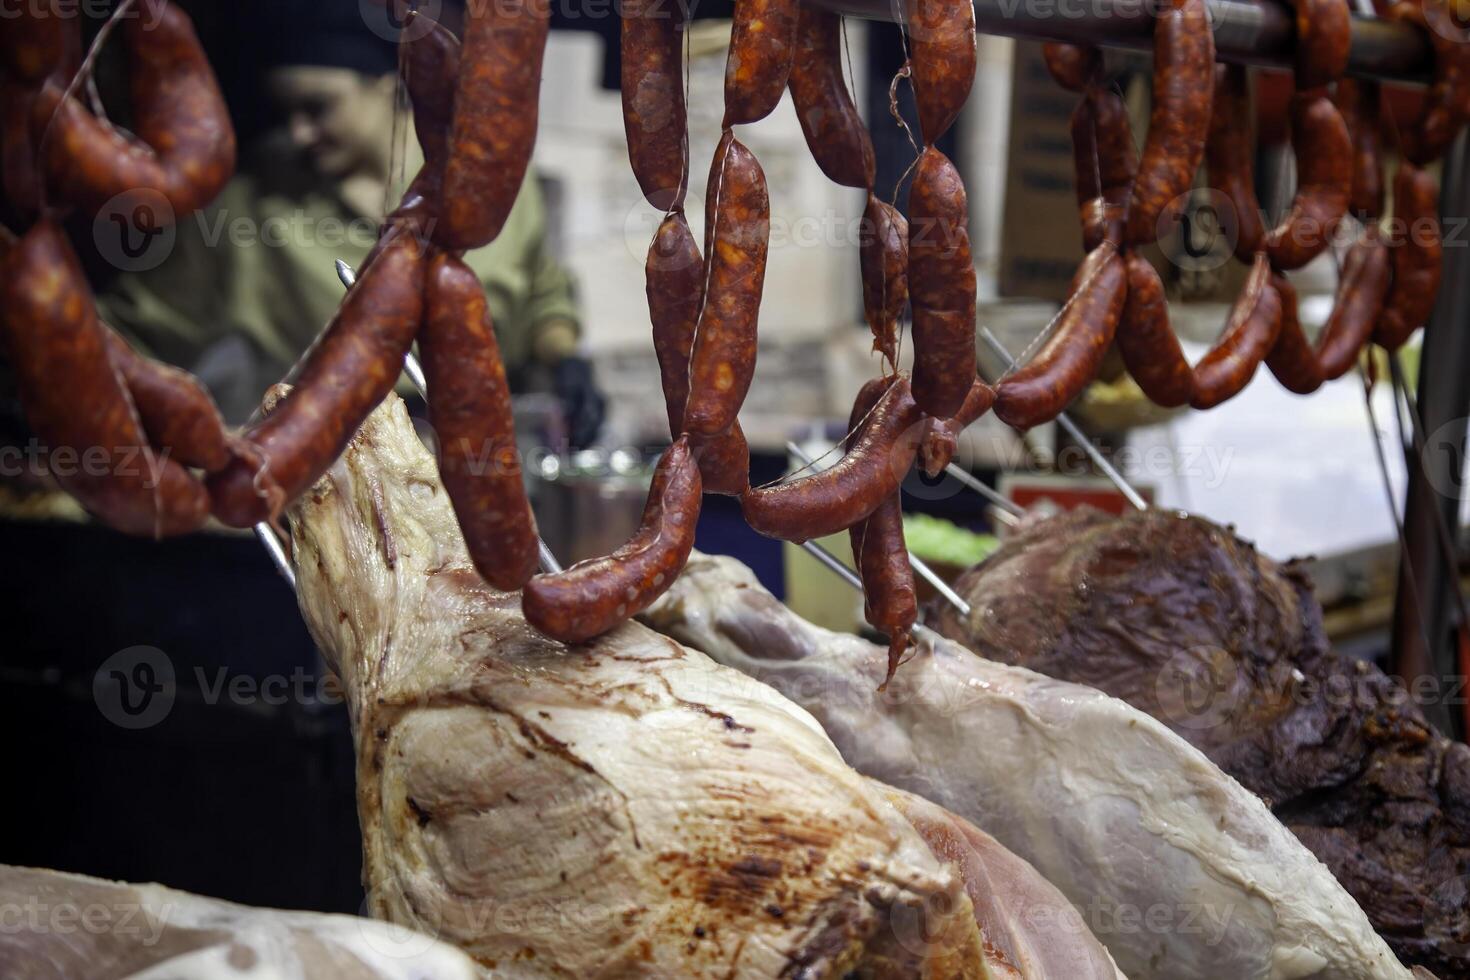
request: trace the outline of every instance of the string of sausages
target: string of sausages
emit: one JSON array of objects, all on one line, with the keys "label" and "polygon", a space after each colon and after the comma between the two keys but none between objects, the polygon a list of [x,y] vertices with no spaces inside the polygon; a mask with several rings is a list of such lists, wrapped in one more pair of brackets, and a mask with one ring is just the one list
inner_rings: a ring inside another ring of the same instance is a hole
[{"label": "string of sausages", "polygon": [[[462,43],[407,0],[393,0],[404,22],[426,21],[401,41],[400,66],[424,159],[335,315],[261,418],[232,433],[195,378],[139,355],[102,322],[60,221],[71,210],[91,216],[120,194],[154,195],[176,218],[208,204],[234,172],[235,144],[224,102],[187,16],[164,0],[136,0],[147,16],[120,19],[129,59],[131,134],[113,127],[86,98],[91,56],[83,58],[77,19],[33,3],[0,34],[0,139],[7,203],[30,224],[23,235],[0,234],[0,331],[32,429],[53,451],[101,455],[101,464],[56,469],[61,485],[110,526],[155,537],[195,530],[210,516],[237,527],[271,519],[320,477],[396,381],[410,345],[420,343],[441,472],[475,567],[494,588],[520,590],[528,623],[570,644],[615,628],[666,590],[688,560],[704,492],[738,496],[745,519],[759,533],[796,542],[848,530],[871,625],[890,636],[890,675],[901,659],[918,611],[903,539],[900,484],[916,462],[931,475],[950,463],[962,430],[989,410],[1018,429],[1051,420],[1083,390],[1113,343],[1145,394],[1161,405],[1215,406],[1242,390],[1262,361],[1289,390],[1306,392],[1348,370],[1369,338],[1392,350],[1428,317],[1441,273],[1436,183],[1425,171],[1470,117],[1470,39],[1444,0],[1400,0],[1380,13],[1425,28],[1436,54],[1433,82],[1419,116],[1391,129],[1404,160],[1394,179],[1394,229],[1380,232],[1384,193],[1378,133],[1385,119],[1376,85],[1345,79],[1349,31],[1345,0],[1295,0],[1298,42],[1291,121],[1299,184],[1285,218],[1266,229],[1253,189],[1248,79],[1242,68],[1217,65],[1204,0],[1169,0],[1155,21],[1153,109],[1141,153],[1096,48],[1048,44],[1047,67],[1082,98],[1071,121],[1084,255],[1064,305],[1034,356],[991,388],[975,375],[976,286],[965,189],[956,166],[935,146],[960,113],[975,77],[975,20],[969,0],[920,0],[907,6],[909,63],[922,146],[912,168],[907,218],[875,192],[874,148],[843,77],[841,18],[793,0],[737,0],[725,75],[722,132],[706,179],[704,241],[697,242],[685,215],[689,170],[682,13],[655,0],[622,0],[622,107],[632,170],[645,199],[663,214],[644,263],[650,320],[672,443],[658,463],[638,530],[620,549],[557,573],[536,575],[537,533],[520,469],[506,378],[482,286],[461,256],[499,235],[530,163],[549,10],[545,0],[469,5]],[[866,192],[859,252],[863,308],[883,369],[858,392],[839,460],[827,469],[760,488],[749,486],[749,450],[737,417],[753,378],[771,211],[763,169],[733,129],[765,119],[788,88],[813,159],[832,181]],[[1214,347],[1191,367],[1169,325],[1162,279],[1141,251],[1175,220],[1200,166],[1235,215],[1235,256],[1251,270]],[[1302,334],[1287,273],[1319,255],[1348,213],[1363,225],[1343,261],[1333,316],[1314,345]],[[899,370],[899,335],[906,307],[911,316],[912,373]]]}]

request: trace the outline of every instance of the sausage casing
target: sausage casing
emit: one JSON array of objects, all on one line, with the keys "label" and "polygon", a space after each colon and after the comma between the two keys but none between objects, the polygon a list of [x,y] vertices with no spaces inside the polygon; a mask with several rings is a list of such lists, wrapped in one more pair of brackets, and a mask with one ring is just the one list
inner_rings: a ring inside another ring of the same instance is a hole
[{"label": "sausage casing", "polygon": [[542,633],[566,643],[579,643],[606,632],[641,611],[672,585],[693,548],[701,496],[701,480],[687,439],[681,438],[664,453],[654,475],[639,528],[628,542],[608,556],[582,561],[559,573],[535,575],[523,589],[522,608],[528,622]]},{"label": "sausage casing", "polygon": [[949,419],[927,418],[918,454],[921,467],[928,476],[935,477],[951,462],[957,447],[959,434],[988,411],[994,403],[996,395],[994,389],[977,377],[959,412]]},{"label": "sausage casing", "polygon": [[1073,289],[1058,318],[1054,333],[1031,360],[996,386],[995,415],[1012,427],[1026,429],[1055,418],[1092,380],[1115,335],[1126,297],[1128,279],[1122,258],[1112,245],[1106,242],[1083,260],[1074,278]]},{"label": "sausage casing", "polygon": [[684,95],[682,46],[685,24],[680,5],[653,0],[621,0],[621,93],[624,125],[630,162],[640,188],[651,206],[666,211],[682,206],[688,179],[687,113]]},{"label": "sausage casing", "polygon": [[1276,341],[1266,359],[1267,367],[1285,389],[1297,394],[1308,394],[1319,388],[1323,380],[1315,351],[1304,335],[1298,318],[1298,299],[1295,288],[1282,275],[1273,273],[1272,286],[1281,301],[1281,323]]},{"label": "sausage casing", "polygon": [[908,300],[909,224],[899,211],[870,192],[862,221],[859,248],[865,318],[873,336],[873,350],[880,352],[890,365],[897,367],[899,322]]},{"label": "sausage casing", "polygon": [[394,386],[421,320],[425,264],[421,246],[412,235],[395,236],[348,292],[336,315],[306,355],[294,387],[267,417],[248,427],[243,435],[259,457],[258,461],[236,460],[208,481],[216,518],[231,526],[244,527],[272,517],[321,476],[347,445],[362,422]]},{"label": "sausage casing", "polygon": [[713,201],[713,229],[707,233],[707,285],[693,345],[683,430],[695,438],[696,446],[731,427],[749,387],[756,361],[758,314],[766,265],[769,231],[769,201],[764,174],[754,156],[736,139],[722,140],[706,198]]},{"label": "sausage casing", "polygon": [[[1235,256],[1243,262],[1252,262],[1265,236],[1264,222],[1254,186],[1253,165],[1254,143],[1251,137],[1250,121],[1253,113],[1247,70],[1240,65],[1216,65],[1215,70],[1215,88],[1206,152],[1206,175],[1210,187],[1229,203],[1235,236],[1233,247]],[[1231,227],[1222,216],[1219,220],[1222,227]]]},{"label": "sausage casing", "polygon": [[1353,148],[1353,174],[1349,205],[1349,211],[1363,220],[1375,220],[1383,213],[1385,191],[1379,133],[1381,96],[1377,82],[1352,78],[1342,78],[1336,84],[1333,97],[1348,129]]},{"label": "sausage casing", "polygon": [[1416,329],[1425,323],[1433,310],[1441,278],[1443,247],[1438,212],[1438,187],[1433,177],[1411,163],[1402,161],[1394,180],[1394,202],[1393,235],[1390,240],[1392,279],[1380,319],[1373,336],[1374,342],[1392,351],[1404,343]]},{"label": "sausage casing", "polygon": [[930,147],[950,128],[968,97],[976,71],[976,38],[974,10],[970,0],[913,0],[907,4],[910,57],[914,95],[924,144]]},{"label": "sausage casing", "polygon": [[908,287],[912,305],[914,357],[913,393],[924,413],[944,419],[958,411],[976,376],[975,334],[976,282],[969,241],[967,197],[958,171],[943,154],[930,146],[920,158],[910,190],[910,202]]},{"label": "sausage casing", "polygon": [[425,283],[423,324],[418,337],[428,392],[429,419],[435,431],[440,476],[455,510],[471,558],[483,578],[497,589],[510,592],[523,586],[536,569],[538,557],[537,528],[526,493],[515,436],[509,387],[483,289],[475,272],[453,255],[438,253],[429,263]]},{"label": "sausage casing", "polygon": [[120,374],[132,399],[142,426],[153,446],[181,464],[211,472],[222,469],[232,460],[231,440],[215,402],[202,384],[188,372],[146,357],[136,351],[121,337],[104,324],[102,328],[111,361]]},{"label": "sausage casing", "polygon": [[1367,343],[1378,320],[1388,291],[1390,278],[1390,260],[1388,251],[1375,226],[1369,226],[1349,250],[1340,272],[1333,309],[1317,342],[1317,357],[1324,380],[1333,380],[1345,374],[1356,362],[1359,351]]},{"label": "sausage casing", "polygon": [[550,13],[549,0],[519,0],[513,3],[489,2],[468,4],[460,58],[461,68],[456,91],[448,161],[445,168],[442,215],[434,231],[434,242],[447,250],[462,250],[482,246],[497,237],[510,211],[526,173],[534,144],[538,121],[538,98]]},{"label": "sausage casing", "polygon": [[795,45],[795,57],[789,77],[789,90],[807,145],[814,159],[829,179],[839,184],[870,190],[874,182],[875,160],[871,139],[848,90],[842,71],[842,23],[839,15],[803,4],[799,12]]},{"label": "sausage casing", "polygon": [[59,484],[105,523],[125,533],[161,537],[193,531],[208,518],[209,502],[203,486],[175,461],[152,451],[121,374],[114,366],[81,266],[61,228],[52,219],[42,219],[5,251],[0,266],[0,333],[30,427],[49,450],[49,468]]},{"label": "sausage casing", "polygon": [[1103,64],[1101,52],[1094,46],[1048,42],[1042,44],[1042,53],[1045,66],[1052,77],[1062,87],[1074,92],[1083,93],[1101,75]]},{"label": "sausage casing", "polygon": [[1266,236],[1263,244],[1274,267],[1282,271],[1300,268],[1323,251],[1330,243],[1332,231],[1347,209],[1353,176],[1353,148],[1346,125],[1336,107],[1325,93],[1299,93],[1293,97],[1291,107],[1294,152],[1297,160],[1298,186],[1288,213]]},{"label": "sausage casing", "polygon": [[1169,321],[1164,286],[1154,266],[1142,255],[1131,252],[1125,258],[1127,278],[1127,295],[1116,337],[1118,349],[1127,370],[1151,402],[1166,407],[1177,407],[1188,403],[1193,394],[1193,378],[1191,370]]},{"label": "sausage casing", "polygon": [[731,39],[727,59],[724,83],[725,110],[722,128],[755,122],[767,116],[777,105],[787,84],[794,60],[799,0],[735,0]]},{"label": "sausage casing", "polygon": [[1214,44],[1204,0],[1180,0],[1158,15],[1154,30],[1153,104],[1147,138],[1134,183],[1124,230],[1124,244],[1141,246],[1157,239],[1160,222],[1177,215],[1202,160],[1211,114],[1213,87]]},{"label": "sausage casing", "polygon": [[689,391],[689,364],[703,295],[704,267],[695,239],[682,211],[674,211],[662,221],[650,247],[645,266],[646,293],[650,310],[654,348],[659,367],[671,439],[683,432],[683,417]]},{"label": "sausage casing", "polygon": [[236,145],[230,118],[215,77],[187,15],[177,5],[158,0],[142,0],[148,11],[126,20],[125,33],[129,49],[132,123],[137,139],[129,139],[110,124],[88,113],[75,97],[64,98],[65,79],[51,78],[37,98],[33,113],[36,133],[49,129],[43,150],[48,184],[57,198],[94,213],[118,193],[148,189],[164,196],[177,216],[196,210],[211,201],[234,172]]},{"label": "sausage casing", "polygon": [[1197,409],[1210,409],[1232,397],[1245,387],[1261,362],[1275,345],[1282,318],[1282,303],[1270,280],[1271,269],[1264,253],[1259,253],[1245,284],[1232,307],[1226,327],[1217,343],[1194,367],[1194,393],[1190,404]]}]

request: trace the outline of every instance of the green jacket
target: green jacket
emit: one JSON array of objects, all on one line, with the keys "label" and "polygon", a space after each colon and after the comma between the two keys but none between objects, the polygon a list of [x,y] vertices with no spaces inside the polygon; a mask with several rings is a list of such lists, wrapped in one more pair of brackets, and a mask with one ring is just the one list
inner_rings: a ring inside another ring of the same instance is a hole
[{"label": "green jacket", "polygon": [[[358,267],[375,242],[378,218],[354,212],[333,187],[295,171],[268,172],[257,169],[234,178],[211,206],[178,222],[172,248],[154,269],[123,273],[98,297],[105,317],[146,353],[196,371],[213,390],[228,418],[241,422],[270,384],[281,379],[334,314],[344,293],[333,260]],[[539,328],[556,320],[578,322],[572,277],[548,252],[544,198],[532,173],[525,182],[501,234],[486,247],[467,253],[466,259],[484,284],[506,367],[513,372],[531,358]],[[412,154],[407,169],[418,165]]]}]

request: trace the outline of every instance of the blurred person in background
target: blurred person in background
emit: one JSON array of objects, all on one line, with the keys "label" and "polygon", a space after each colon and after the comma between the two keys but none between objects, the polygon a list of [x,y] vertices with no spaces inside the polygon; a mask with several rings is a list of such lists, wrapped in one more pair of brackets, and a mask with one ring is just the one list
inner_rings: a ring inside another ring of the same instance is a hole
[{"label": "blurred person in background", "polygon": [[[409,112],[396,110],[397,47],[369,27],[356,0],[325,0],[310,4],[268,0],[242,12],[247,48],[276,119],[266,134],[242,150],[240,172],[208,209],[180,219],[173,240],[155,267],[120,274],[100,297],[106,317],[144,351],[193,371],[212,390],[228,420],[241,423],[255,409],[267,387],[282,378],[335,312],[344,293],[333,264],[338,258],[357,268],[376,241],[377,225],[422,163]],[[485,286],[493,322],[514,391],[551,390],[562,405],[569,444],[579,448],[595,440],[605,409],[588,361],[577,353],[580,328],[573,279],[548,248],[546,204],[534,172],[529,173],[502,232],[491,244],[464,255]]]}]

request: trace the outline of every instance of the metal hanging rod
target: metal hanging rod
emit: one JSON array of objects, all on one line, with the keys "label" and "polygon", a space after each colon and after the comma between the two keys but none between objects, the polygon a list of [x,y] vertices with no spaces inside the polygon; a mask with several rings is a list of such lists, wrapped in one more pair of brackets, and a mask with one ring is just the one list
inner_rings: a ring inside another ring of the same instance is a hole
[{"label": "metal hanging rod", "polygon": [[[930,585],[937,593],[954,607],[962,616],[969,617],[971,610],[968,602],[956,592],[934,571],[911,551],[906,551],[907,557],[912,569]],[[811,466],[814,459],[793,442],[789,441],[786,444],[787,451],[804,465]],[[827,560],[821,559],[825,565]]]},{"label": "metal hanging rod", "polygon": [[[977,30],[981,33],[1036,40],[1084,43],[1100,46],[1148,50],[1151,46],[1154,15],[1162,0],[974,0]],[[1221,61],[1290,69],[1295,43],[1293,11],[1278,0],[1206,0],[1214,27],[1217,58]],[[1355,16],[1352,22],[1348,74],[1394,80],[1423,81],[1433,60],[1429,46],[1421,31],[1409,24]],[[857,18],[897,22],[904,20],[904,0],[804,0],[814,6]]]}]

